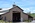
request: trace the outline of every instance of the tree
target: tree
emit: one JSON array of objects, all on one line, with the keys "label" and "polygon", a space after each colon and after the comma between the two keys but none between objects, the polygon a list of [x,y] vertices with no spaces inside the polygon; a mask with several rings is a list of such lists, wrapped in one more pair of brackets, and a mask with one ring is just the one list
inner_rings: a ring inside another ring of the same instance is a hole
[{"label": "tree", "polygon": [[31,15],[31,12],[29,12],[26,14]]}]

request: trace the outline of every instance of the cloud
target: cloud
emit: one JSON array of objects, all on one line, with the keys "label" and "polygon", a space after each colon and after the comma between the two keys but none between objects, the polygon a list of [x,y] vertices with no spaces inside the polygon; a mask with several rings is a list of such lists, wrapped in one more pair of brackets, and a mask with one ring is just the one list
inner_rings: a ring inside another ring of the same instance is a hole
[{"label": "cloud", "polygon": [[11,8],[4,8],[1,10],[9,10]]},{"label": "cloud", "polygon": [[21,8],[25,11],[22,11],[26,13],[30,11],[31,11],[30,8]]},{"label": "cloud", "polygon": [[24,10],[29,10],[30,12],[30,8],[21,8]]},{"label": "cloud", "polygon": [[22,8],[26,14],[28,12],[35,13],[35,7],[29,7],[27,8]]},{"label": "cloud", "polygon": [[33,11],[35,11],[34,9]]},{"label": "cloud", "polygon": [[31,13],[35,13],[35,10],[32,10]]},{"label": "cloud", "polygon": [[1,10],[8,10],[12,8],[12,7],[8,8],[4,8]]}]

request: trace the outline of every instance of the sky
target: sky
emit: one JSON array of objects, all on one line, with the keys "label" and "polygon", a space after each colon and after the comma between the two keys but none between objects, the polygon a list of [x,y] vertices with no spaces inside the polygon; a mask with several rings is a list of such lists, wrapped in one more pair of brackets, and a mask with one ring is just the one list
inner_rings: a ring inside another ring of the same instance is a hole
[{"label": "sky", "polygon": [[23,9],[26,14],[28,12],[35,13],[35,0],[0,0],[0,8],[3,8],[1,9],[6,10],[12,8],[12,6],[14,3],[14,1],[16,5]]}]

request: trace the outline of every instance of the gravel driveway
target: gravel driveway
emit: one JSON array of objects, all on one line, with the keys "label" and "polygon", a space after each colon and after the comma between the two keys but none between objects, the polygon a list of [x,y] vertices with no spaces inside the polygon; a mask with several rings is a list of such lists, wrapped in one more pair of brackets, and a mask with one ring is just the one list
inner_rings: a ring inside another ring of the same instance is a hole
[{"label": "gravel driveway", "polygon": [[12,22],[15,23],[35,23],[35,20],[31,21],[33,22]]},{"label": "gravel driveway", "polygon": [[33,22],[29,22],[31,23],[35,23],[35,20],[31,21]]},{"label": "gravel driveway", "polygon": [[29,23],[27,22],[12,22],[15,23]]}]

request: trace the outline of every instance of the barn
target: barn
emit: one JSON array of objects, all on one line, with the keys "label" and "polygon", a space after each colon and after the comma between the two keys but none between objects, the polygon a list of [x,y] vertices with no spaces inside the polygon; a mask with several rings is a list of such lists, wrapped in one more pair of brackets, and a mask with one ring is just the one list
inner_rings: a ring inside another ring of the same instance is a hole
[{"label": "barn", "polygon": [[24,20],[28,20],[29,16],[29,15],[23,12],[25,10],[22,10],[19,6],[13,5],[14,6],[10,9],[8,10],[10,11],[0,15],[0,18],[2,18],[2,20],[8,21],[17,22],[21,22],[21,18]]}]

